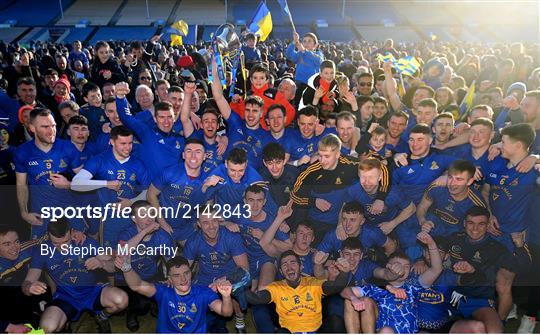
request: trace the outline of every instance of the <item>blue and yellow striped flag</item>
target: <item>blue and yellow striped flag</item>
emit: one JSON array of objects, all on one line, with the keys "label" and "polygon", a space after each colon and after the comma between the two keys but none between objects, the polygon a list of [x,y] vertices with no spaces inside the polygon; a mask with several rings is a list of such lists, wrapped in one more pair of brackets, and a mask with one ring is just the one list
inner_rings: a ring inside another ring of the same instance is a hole
[{"label": "blue and yellow striped flag", "polygon": [[403,58],[400,58],[395,66],[399,72],[405,75],[413,76],[420,66],[420,64],[416,59],[415,57],[411,56],[407,56]]},{"label": "blue and yellow striped flag", "polygon": [[259,41],[265,41],[271,32],[273,27],[271,14],[269,10],[264,1],[261,1],[253,18],[250,23],[248,27],[249,31],[259,36]]},{"label": "blue and yellow striped flag", "polygon": [[165,29],[164,33],[169,33],[170,35],[171,42],[171,46],[179,45],[183,45],[183,37],[186,37],[188,34],[188,25],[185,21],[181,20],[180,20]]},{"label": "blue and yellow striped flag", "polygon": [[460,105],[460,113],[459,120],[463,121],[466,117],[469,110],[473,107],[475,91],[475,81],[473,81],[462,101]]},{"label": "blue and yellow striped flag", "polygon": [[379,53],[377,55],[377,60],[381,61],[382,62],[390,61],[392,64],[392,66],[395,66],[396,62],[396,60],[392,54],[390,53],[386,53],[388,54],[383,55]]}]

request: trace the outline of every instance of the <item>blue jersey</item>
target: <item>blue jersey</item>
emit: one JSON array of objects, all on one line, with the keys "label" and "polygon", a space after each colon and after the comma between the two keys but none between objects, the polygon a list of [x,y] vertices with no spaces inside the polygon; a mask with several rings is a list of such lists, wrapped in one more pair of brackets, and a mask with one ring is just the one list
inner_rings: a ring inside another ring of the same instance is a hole
[{"label": "blue jersey", "polygon": [[329,134],[336,134],[335,128],[325,128],[322,134],[318,136],[314,135],[309,139],[302,136],[299,130],[293,130],[291,133],[290,143],[290,147],[295,148],[292,152],[289,152],[291,156],[290,159],[292,161],[297,160],[301,158],[306,155],[310,157],[317,153],[318,147],[318,143],[320,139]]},{"label": "blue jersey", "polygon": [[58,189],[53,186],[49,176],[52,173],[56,173],[69,176],[73,176],[73,169],[80,167],[81,165],[79,152],[75,148],[70,141],[57,139],[48,153],[38,148],[33,140],[20,145],[15,152],[14,160],[16,172],[27,174],[27,182],[29,186],[30,194],[30,211],[38,211],[45,206],[56,206],[65,207],[74,205],[73,194],[70,190],[62,189]]},{"label": "blue jersey", "polygon": [[211,303],[219,299],[218,295],[208,287],[197,285],[192,285],[189,293],[185,295],[180,295],[176,293],[175,289],[164,284],[155,283],[156,292],[153,297],[156,301],[158,305],[158,313],[156,333],[206,333],[206,318],[207,312]]},{"label": "blue jersey", "polygon": [[204,198],[201,189],[205,176],[192,177],[188,176],[184,164],[181,163],[174,166],[169,167],[153,180],[151,184],[161,192],[159,196],[159,202],[161,207],[171,208],[179,214],[172,217],[165,217],[166,220],[174,229],[179,231],[178,234],[186,237],[194,232],[194,223],[197,217],[188,210],[199,204],[203,203]]},{"label": "blue jersey", "polygon": [[532,197],[536,188],[536,181],[538,174],[534,169],[526,173],[521,173],[517,172],[515,167],[507,168],[508,161],[502,157],[498,157],[492,161],[485,176],[486,181],[490,186],[489,200],[492,211],[499,223],[501,231],[507,233],[520,232],[526,230],[529,225],[526,219],[526,214],[531,203]]},{"label": "blue jersey", "polygon": [[[261,222],[255,222],[250,219],[247,219],[242,217],[231,220],[238,225],[240,229],[240,234],[245,244],[248,257],[250,263],[255,262],[263,262],[272,259],[261,247],[257,238],[253,237],[251,233],[252,229],[259,229],[265,232],[272,224],[275,218],[275,217],[267,213],[265,219]],[[289,235],[279,230],[276,233],[274,238],[281,241],[285,241],[289,239]]]},{"label": "blue jersey", "polygon": [[[363,225],[361,229],[358,237],[364,250],[364,252],[371,248],[382,247],[386,243],[387,239],[386,235],[378,228],[371,227]],[[325,252],[330,254],[337,258],[342,246],[343,241],[338,239],[337,235],[335,230],[327,232],[320,244],[318,245],[317,250]]]},{"label": "blue jersey", "polygon": [[[169,259],[173,257],[172,253],[167,253],[167,250],[169,251],[176,246],[172,238],[168,233],[161,229],[160,229],[151,234],[150,239],[145,241],[146,236],[138,245],[137,248],[145,252],[133,254],[131,257],[131,263],[132,267],[139,275],[142,279],[147,280],[155,277],[159,272],[159,262],[162,257]],[[134,224],[127,229],[121,232],[118,236],[119,244],[123,242],[127,242],[140,232]],[[154,254],[150,252],[146,252],[146,250],[160,250],[153,248],[158,248],[161,246],[171,248],[169,249],[163,249],[163,254]]]},{"label": "blue jersey", "polygon": [[378,305],[379,309],[379,313],[376,324],[376,329],[379,330],[383,327],[390,327],[397,333],[403,333],[412,334],[418,332],[418,300],[420,292],[423,288],[416,278],[410,278],[400,287],[405,290],[407,295],[406,299],[399,299],[389,292],[376,286],[370,285],[360,286],[363,295],[372,298]]},{"label": "blue jersey", "polygon": [[384,201],[384,206],[383,211],[379,214],[375,215],[371,213],[372,204],[377,200],[376,197],[377,193],[371,195],[366,192],[359,182],[357,182],[348,188],[346,193],[348,201],[357,201],[362,205],[367,222],[371,224],[379,224],[393,220],[400,212],[411,204],[411,200],[406,199],[402,192],[394,188],[391,189]]},{"label": "blue jersey", "polygon": [[[85,265],[86,261],[91,258],[97,256],[98,249],[100,246],[97,241],[88,236],[80,246],[71,241],[69,245],[72,247],[81,247],[91,252],[83,257],[64,248],[64,255],[61,254],[61,250],[55,248],[51,241],[47,240],[42,242],[42,244],[34,248],[30,268],[46,270],[57,286],[57,291],[60,295],[69,297],[74,300],[70,302],[77,305],[77,301],[82,299],[89,295],[94,289],[97,283],[97,277],[96,272],[88,270]],[[46,245],[48,250],[56,249],[53,255],[42,252],[43,245]]]},{"label": "blue jersey", "polygon": [[102,131],[102,127],[108,120],[102,108],[88,105],[80,107],[80,114],[86,117],[88,121],[88,126],[90,134],[89,141],[95,141],[97,137]]},{"label": "blue jersey", "polygon": [[208,173],[219,166],[224,162],[224,157],[226,157],[228,150],[226,150],[224,154],[220,155],[218,153],[218,144],[216,140],[213,144],[208,143],[205,138],[203,130],[196,130],[189,138],[195,138],[200,140],[203,142],[205,150],[205,159],[203,164],[202,169],[204,173]]},{"label": "blue jersey", "polygon": [[[145,110],[136,114],[135,117],[136,119],[140,120],[146,124],[155,124],[155,121],[152,112],[149,110]],[[183,126],[179,117],[174,123],[172,129],[173,132],[183,135]]]},{"label": "blue jersey", "polygon": [[119,198],[124,198],[131,199],[137,196],[140,192],[148,187],[149,183],[148,175],[144,164],[138,159],[134,157],[129,157],[127,161],[121,162],[117,160],[113,153],[112,148],[110,148],[105,152],[93,157],[84,165],[84,169],[91,173],[96,180],[119,181],[121,184],[120,190],[116,191],[103,187],[98,190],[98,194],[102,205],[119,202]]},{"label": "blue jersey", "polygon": [[125,99],[116,99],[118,114],[123,124],[134,131],[134,132],[141,142],[141,156],[146,164],[150,175],[154,178],[158,176],[166,167],[179,164],[182,160],[181,159],[184,147],[185,140],[183,136],[172,131],[167,134],[158,129],[155,123],[149,125],[142,121],[137,119],[130,114],[127,100]]},{"label": "blue jersey", "polygon": [[417,205],[421,200],[424,190],[436,179],[441,176],[444,172],[457,158],[436,153],[431,153],[420,159],[409,159],[409,165],[396,168],[393,172],[392,180],[393,184],[398,186],[398,190],[408,195],[408,199],[412,201]]},{"label": "blue jersey", "polygon": [[7,286],[20,286],[24,280],[31,261],[34,248],[39,242],[39,240],[32,240],[21,243],[19,255],[14,261],[6,258],[0,257],[0,285]]},{"label": "blue jersey", "polygon": [[360,286],[368,284],[369,279],[373,277],[375,270],[380,267],[371,261],[366,259],[362,259],[359,263],[357,269],[351,274],[351,278],[348,285],[356,286]]},{"label": "blue jersey", "polygon": [[[313,267],[314,269],[313,258],[316,251],[317,250],[311,249],[309,253],[306,255],[299,255],[301,261],[302,269],[302,273],[301,271],[302,276],[314,276],[314,272]],[[282,277],[278,279],[285,279]],[[281,272],[279,272],[279,273],[281,277]]]},{"label": "blue jersey", "polygon": [[229,138],[229,145],[234,148],[238,147],[243,149],[247,152],[248,160],[248,165],[257,169],[258,168],[262,167],[262,150],[267,144],[272,142],[271,137],[267,131],[260,127],[256,129],[249,129],[237,114],[233,110],[227,120],[227,135]]},{"label": "blue jersey", "polygon": [[481,194],[472,186],[468,188],[468,194],[463,200],[457,201],[451,196],[447,186],[441,186],[431,185],[426,191],[424,196],[433,202],[426,217],[426,218],[434,223],[436,229],[440,226],[444,227],[444,236],[463,230],[463,223],[466,216],[466,212],[472,207],[477,206],[482,207],[486,207]]},{"label": "blue jersey", "polygon": [[298,149],[294,146],[296,141],[293,141],[298,135],[294,128],[285,128],[282,136],[281,137],[276,139],[273,135],[270,136],[271,140],[271,142],[280,144],[283,148],[284,148],[285,152],[290,154],[297,150]]},{"label": "blue jersey", "polygon": [[478,168],[479,168],[484,176],[487,169],[491,163],[488,158],[489,154],[489,150],[486,150],[480,157],[476,158],[473,156],[472,147],[469,143],[452,148],[448,149],[442,151],[442,153],[452,155],[461,159],[467,160],[471,162]]},{"label": "blue jersey", "polygon": [[433,285],[428,288],[421,288],[418,299],[418,321],[420,329],[425,329],[434,330],[439,329],[445,325],[449,320],[449,313],[451,296],[454,288],[457,284],[458,276],[452,271],[446,268],[439,276]]},{"label": "blue jersey", "polygon": [[[245,190],[249,185],[257,184],[264,187],[266,183],[257,171],[249,165],[247,165],[244,176],[241,179],[239,183],[236,183],[228,176],[227,169],[223,163],[217,168],[209,173],[208,176],[216,175],[224,179],[223,181],[216,185],[207,189],[205,199],[215,199],[215,203],[222,205],[229,204],[233,208],[238,205],[242,206],[244,203],[243,198]],[[267,207],[271,199],[267,198]]]},{"label": "blue jersey", "polygon": [[215,245],[211,245],[205,240],[202,232],[197,232],[192,238],[187,241],[183,251],[184,257],[190,261],[198,260],[199,270],[195,278],[198,284],[205,285],[209,285],[215,279],[222,277],[236,268],[233,257],[246,253],[243,241],[240,235],[232,232],[221,226],[218,233],[218,240]]},{"label": "blue jersey", "polygon": [[97,154],[100,153],[97,146],[92,142],[87,141],[89,142],[86,142],[84,147],[82,151],[79,151],[75,144],[71,142],[71,143],[74,147],[79,153],[80,160],[81,164],[84,164],[88,159]]}]

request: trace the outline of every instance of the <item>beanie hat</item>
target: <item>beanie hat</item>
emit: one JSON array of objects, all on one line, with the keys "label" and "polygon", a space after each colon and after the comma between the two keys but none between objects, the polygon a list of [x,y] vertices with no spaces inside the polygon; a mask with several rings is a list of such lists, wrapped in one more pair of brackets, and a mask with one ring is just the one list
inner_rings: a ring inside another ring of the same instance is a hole
[{"label": "beanie hat", "polygon": [[180,57],[177,63],[177,66],[180,67],[192,67],[194,64],[192,57],[188,55],[186,55],[181,57]]},{"label": "beanie hat", "polygon": [[513,83],[508,87],[507,92],[506,94],[509,95],[511,91],[518,90],[523,91],[524,94],[527,90],[526,84],[522,82],[516,82],[514,83]]},{"label": "beanie hat", "polygon": [[71,86],[69,80],[68,80],[66,75],[63,75],[54,83],[53,88],[57,86],[55,85],[62,84],[67,88],[68,93],[70,92],[71,88]]},{"label": "beanie hat", "polygon": [[23,115],[26,110],[28,110],[30,111],[34,109],[34,107],[30,105],[23,105],[25,106],[21,106],[18,111],[18,119],[21,124],[23,123]]}]

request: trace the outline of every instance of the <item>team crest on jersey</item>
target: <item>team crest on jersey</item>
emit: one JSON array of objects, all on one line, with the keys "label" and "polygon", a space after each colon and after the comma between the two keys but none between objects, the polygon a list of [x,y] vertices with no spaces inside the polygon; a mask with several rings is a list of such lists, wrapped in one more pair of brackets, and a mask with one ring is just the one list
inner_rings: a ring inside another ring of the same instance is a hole
[{"label": "team crest on jersey", "polygon": [[132,173],[129,179],[131,181],[135,181],[136,179],[136,174],[134,173]]},{"label": "team crest on jersey", "polygon": [[101,116],[100,117],[99,122],[105,122],[105,119],[103,115]]},{"label": "team crest on jersey", "polygon": [[306,294],[306,301],[312,301],[313,299],[313,298],[309,292]]},{"label": "team crest on jersey", "polygon": [[336,185],[341,185],[342,183],[341,179],[338,177],[337,178],[335,182]]},{"label": "team crest on jersey", "polygon": [[197,312],[197,309],[195,304],[193,302],[190,309],[190,312],[195,313]]},{"label": "team crest on jersey", "polygon": [[430,170],[435,170],[439,169],[439,166],[438,165],[434,160],[431,164]]},{"label": "team crest on jersey", "polygon": [[62,159],[60,161],[59,168],[63,168],[67,167],[67,166],[66,162]]},{"label": "team crest on jersey", "polygon": [[68,258],[69,259],[65,259],[64,261],[65,265],[66,263],[68,267],[71,267],[72,259]]},{"label": "team crest on jersey", "polygon": [[180,149],[181,147],[180,143],[177,141],[176,142],[176,146],[175,147],[176,149]]},{"label": "team crest on jersey", "polygon": [[289,186],[287,186],[284,191],[284,193],[290,193],[290,189]]},{"label": "team crest on jersey", "polygon": [[460,254],[462,250],[460,246],[458,245],[453,245],[451,248],[451,250],[453,253]]},{"label": "team crest on jersey", "polygon": [[475,253],[472,260],[476,262],[481,262],[481,257],[479,251],[475,251],[477,252]]}]

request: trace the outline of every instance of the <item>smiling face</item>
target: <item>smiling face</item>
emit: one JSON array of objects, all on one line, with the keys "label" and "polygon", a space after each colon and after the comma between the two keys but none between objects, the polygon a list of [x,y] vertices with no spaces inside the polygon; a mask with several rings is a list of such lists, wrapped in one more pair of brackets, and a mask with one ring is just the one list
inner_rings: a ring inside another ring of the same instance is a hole
[{"label": "smiling face", "polygon": [[468,192],[468,188],[474,181],[474,176],[470,176],[467,171],[452,171],[448,173],[447,186],[450,194],[454,196],[460,195]]},{"label": "smiling face", "polygon": [[476,124],[470,128],[469,142],[473,148],[487,148],[490,144],[494,134],[490,127],[480,124]]},{"label": "smiling face", "polygon": [[229,161],[226,161],[225,163],[227,170],[228,175],[234,183],[240,183],[241,180],[245,173],[247,166],[247,161],[246,163],[238,164],[233,163]]},{"label": "smiling face", "polygon": [[481,215],[479,216],[467,216],[465,220],[465,231],[467,235],[471,240],[476,241],[480,240],[484,238],[487,232],[487,230],[489,219],[488,217]]},{"label": "smiling face", "polygon": [[349,264],[352,272],[354,273],[357,269],[360,262],[362,258],[362,251],[359,249],[350,249],[346,248],[340,251],[340,253],[341,257],[345,259]]},{"label": "smiling face", "polygon": [[309,115],[300,115],[298,118],[298,124],[302,137],[307,138],[311,138],[315,133],[316,126],[318,123],[318,119],[316,116],[312,115],[308,116]]},{"label": "smiling face", "polygon": [[251,76],[251,78],[250,78],[252,86],[256,89],[260,89],[265,85],[268,83],[268,78],[267,78],[265,73],[263,72],[254,72]]},{"label": "smiling face", "polygon": [[391,116],[389,120],[388,121],[388,131],[389,135],[393,138],[399,138],[406,128],[407,126],[408,121],[405,117]]},{"label": "smiling face", "polygon": [[350,237],[354,237],[358,236],[359,232],[360,232],[361,228],[365,221],[365,216],[358,212],[342,212],[340,220],[346,234]]},{"label": "smiling face", "polygon": [[285,168],[285,160],[281,159],[274,159],[270,161],[263,160],[263,163],[268,170],[272,176],[273,178],[278,179],[282,175]]},{"label": "smiling face", "polygon": [[174,124],[174,113],[172,109],[171,107],[171,109],[163,110],[156,110],[155,112],[155,116],[154,118],[158,128],[163,132],[166,133],[172,132],[171,131]]},{"label": "smiling face", "polygon": [[204,113],[202,116],[201,120],[202,124],[202,128],[205,136],[208,138],[214,138],[216,135],[218,128],[218,118],[215,114],[211,113]]},{"label": "smiling face", "polygon": [[254,104],[246,104],[245,107],[245,121],[247,126],[252,128],[257,127],[260,123],[260,121],[262,113],[262,107],[259,106]]},{"label": "smiling face", "polygon": [[15,231],[10,231],[5,234],[0,236],[0,258],[2,258],[13,261],[19,257],[20,250],[21,248],[18,235]]},{"label": "smiling face", "polygon": [[272,133],[277,134],[281,132],[284,129],[285,125],[285,118],[282,111],[278,108],[274,108],[274,109],[268,111],[266,116],[267,122],[269,128]]},{"label": "smiling face", "polygon": [[342,141],[344,143],[349,143],[351,140],[356,130],[354,122],[354,120],[350,119],[339,119],[336,123],[336,129],[339,137]]},{"label": "smiling face", "polygon": [[420,133],[411,133],[409,137],[409,146],[412,156],[423,157],[429,152],[430,146],[432,142],[432,138],[426,134]]},{"label": "smiling face", "polygon": [[133,137],[134,136],[131,135],[127,136],[119,136],[115,139],[111,139],[110,142],[113,148],[113,152],[121,159],[125,159],[129,157],[132,150],[133,144]]},{"label": "smiling face", "polygon": [[52,115],[46,116],[37,116],[30,125],[30,129],[36,136],[37,140],[44,144],[54,144],[56,137],[56,124]]},{"label": "smiling face", "polygon": [[218,235],[219,229],[219,223],[217,219],[218,218],[215,218],[213,214],[209,214],[211,215],[201,215],[199,219],[198,220],[198,225],[202,232],[204,237],[206,240],[211,241],[216,240]]},{"label": "smiling face", "polygon": [[200,168],[204,160],[205,156],[205,150],[203,145],[196,143],[190,143],[185,146],[183,154],[183,158],[187,167],[191,169],[195,170]]},{"label": "smiling face", "polygon": [[340,155],[340,150],[328,147],[323,147],[319,146],[318,151],[319,159],[318,159],[320,163],[322,168],[325,170],[333,170],[337,165]]}]

